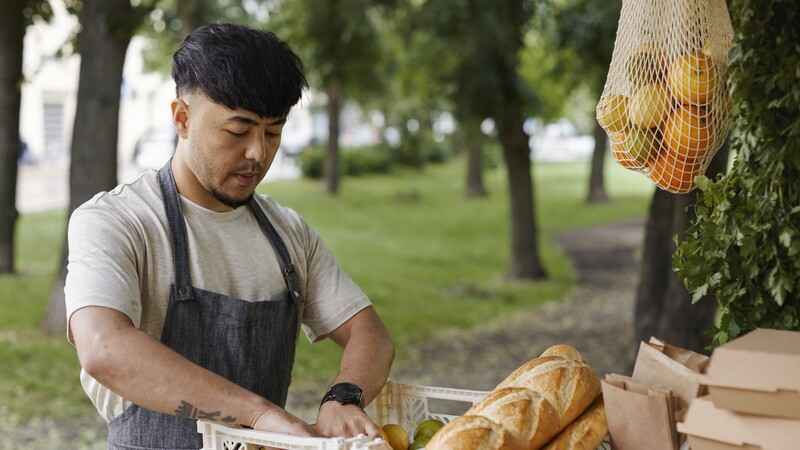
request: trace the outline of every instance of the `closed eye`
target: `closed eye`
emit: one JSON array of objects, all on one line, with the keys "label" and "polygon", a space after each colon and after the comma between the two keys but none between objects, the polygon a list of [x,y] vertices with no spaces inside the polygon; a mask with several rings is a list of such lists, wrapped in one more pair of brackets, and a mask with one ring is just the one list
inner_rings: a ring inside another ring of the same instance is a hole
[{"label": "closed eye", "polygon": [[229,130],[226,130],[228,133],[232,135],[237,137],[241,137],[247,134],[247,132],[242,132],[240,133]]}]

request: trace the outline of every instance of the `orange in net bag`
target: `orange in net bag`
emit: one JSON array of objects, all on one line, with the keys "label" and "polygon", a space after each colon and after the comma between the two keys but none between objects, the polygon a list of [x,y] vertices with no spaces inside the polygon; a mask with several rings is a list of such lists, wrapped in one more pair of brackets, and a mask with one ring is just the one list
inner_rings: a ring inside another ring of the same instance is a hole
[{"label": "orange in net bag", "polygon": [[659,188],[675,193],[687,193],[695,188],[694,177],[704,174],[711,160],[724,142],[730,127],[732,103],[729,86],[723,76],[732,42],[733,32],[725,0],[623,0],[612,59],[603,92],[596,108],[597,120],[608,134],[613,158],[622,166],[648,176]]}]

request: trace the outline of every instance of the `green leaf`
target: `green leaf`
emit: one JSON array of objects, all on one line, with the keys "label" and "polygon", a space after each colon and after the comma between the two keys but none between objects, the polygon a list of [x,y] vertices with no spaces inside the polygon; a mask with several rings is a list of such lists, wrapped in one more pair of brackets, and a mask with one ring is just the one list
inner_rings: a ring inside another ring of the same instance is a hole
[{"label": "green leaf", "polygon": [[705,296],[708,290],[708,284],[703,284],[703,285],[694,290],[692,296],[692,304],[696,303]]},{"label": "green leaf", "polygon": [[697,177],[696,177],[695,181],[699,190],[703,191],[707,191],[710,185],[710,181],[707,176],[699,176]]},{"label": "green leaf", "polygon": [[785,247],[790,248],[792,243],[792,233],[790,229],[786,228],[784,228],[781,233],[779,237],[779,239],[780,243],[784,245]]}]

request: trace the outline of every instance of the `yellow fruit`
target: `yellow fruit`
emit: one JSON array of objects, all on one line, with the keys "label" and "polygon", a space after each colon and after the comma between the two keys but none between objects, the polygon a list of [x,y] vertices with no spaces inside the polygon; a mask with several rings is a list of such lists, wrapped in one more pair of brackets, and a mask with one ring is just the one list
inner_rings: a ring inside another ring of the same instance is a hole
[{"label": "yellow fruit", "polygon": [[683,104],[703,105],[713,98],[719,81],[718,72],[711,59],[704,53],[699,51],[685,54],[670,66],[668,77],[668,85],[672,94],[677,101]]},{"label": "yellow fruit", "polygon": [[631,123],[642,128],[653,128],[658,127],[668,114],[670,105],[670,99],[669,92],[663,84],[652,83],[642,86],[634,95],[631,99],[628,106],[628,118]]},{"label": "yellow fruit", "polygon": [[431,418],[423,421],[416,428],[414,434],[414,441],[418,440],[421,437],[426,437],[430,438],[440,429],[445,425],[441,420]]},{"label": "yellow fruit", "polygon": [[408,435],[404,428],[399,425],[389,423],[380,428],[385,441],[391,446],[393,450],[408,450],[410,441]]},{"label": "yellow fruit", "polygon": [[623,131],[626,126],[628,121],[627,117],[628,97],[617,94],[602,96],[596,108],[596,116],[599,124],[611,133],[619,132]]},{"label": "yellow fruit", "polygon": [[646,42],[638,45],[630,55],[628,59],[626,68],[629,79],[637,86],[653,83],[659,83],[664,81],[667,73],[668,63],[666,53],[656,42]]}]

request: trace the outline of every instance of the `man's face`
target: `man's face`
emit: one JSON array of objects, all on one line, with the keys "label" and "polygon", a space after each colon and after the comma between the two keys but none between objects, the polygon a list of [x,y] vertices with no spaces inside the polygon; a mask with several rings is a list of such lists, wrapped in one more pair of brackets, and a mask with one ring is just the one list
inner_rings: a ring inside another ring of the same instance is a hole
[{"label": "man's face", "polygon": [[195,188],[188,193],[194,193],[196,198],[188,197],[196,203],[214,210],[223,210],[245,205],[271,165],[280,145],[282,130],[287,118],[260,118],[257,114],[244,110],[231,110],[210,100],[202,94],[194,94],[173,101],[173,111],[177,102],[184,102],[177,107],[185,109],[185,130],[177,124],[179,135],[187,141],[177,162],[187,164],[196,180],[192,180]]}]

